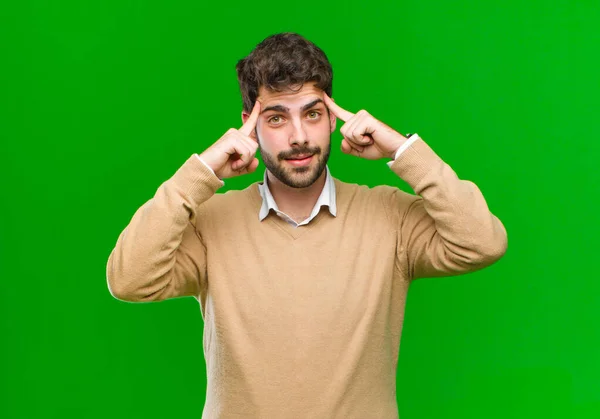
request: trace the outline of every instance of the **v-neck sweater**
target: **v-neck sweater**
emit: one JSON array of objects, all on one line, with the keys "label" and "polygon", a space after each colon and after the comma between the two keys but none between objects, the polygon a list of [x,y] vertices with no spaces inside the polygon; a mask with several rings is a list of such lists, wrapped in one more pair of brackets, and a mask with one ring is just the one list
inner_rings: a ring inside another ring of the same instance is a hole
[{"label": "v-neck sweater", "polygon": [[[507,250],[507,233],[501,221],[491,213],[480,190],[473,182],[461,179],[421,138],[415,142],[389,167],[413,188],[415,196],[389,185],[371,187],[335,180],[337,217],[322,209],[310,223],[296,228],[272,213],[261,222],[256,215],[263,203],[256,182],[244,189],[216,193],[223,183],[198,159],[192,155],[135,214],[119,238],[107,264],[107,283],[114,298],[135,302],[156,301],[192,295],[198,300],[204,324],[203,346],[207,375],[206,399],[202,415],[204,419],[228,418],[397,419],[396,372],[406,298],[410,283],[417,278],[449,276],[473,272],[496,263]],[[182,347],[187,359],[195,350]]]}]

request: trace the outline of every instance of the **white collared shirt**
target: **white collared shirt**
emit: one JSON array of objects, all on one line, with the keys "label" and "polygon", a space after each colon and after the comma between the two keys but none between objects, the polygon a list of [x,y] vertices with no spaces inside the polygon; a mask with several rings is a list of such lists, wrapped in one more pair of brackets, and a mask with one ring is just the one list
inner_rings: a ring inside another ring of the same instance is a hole
[{"label": "white collared shirt", "polygon": [[258,185],[260,193],[263,199],[263,203],[259,212],[259,220],[262,221],[269,213],[272,208],[277,215],[294,226],[297,227],[307,224],[318,214],[322,206],[327,206],[331,214],[335,217],[337,212],[336,205],[336,195],[334,182],[329,170],[328,166],[326,166],[326,180],[322,191],[309,217],[299,223],[295,221],[285,213],[279,210],[268,186],[267,179],[267,172],[265,169],[264,181]]},{"label": "white collared shirt", "polygon": [[[334,182],[329,170],[328,166],[326,166],[326,181],[322,191],[309,217],[298,224],[290,217],[278,209],[277,205],[268,187],[267,180],[267,173],[265,169],[264,181],[258,185],[260,193],[263,199],[263,203],[259,212],[259,220],[262,221],[269,213],[272,208],[277,215],[296,227],[307,224],[318,214],[322,206],[327,206],[331,214],[335,217],[337,212],[335,187]],[[408,140],[398,148],[393,160],[387,163],[389,168],[399,156],[405,150],[415,141],[420,138],[418,134],[408,135]],[[196,155],[214,174],[214,171],[196,154]]]}]

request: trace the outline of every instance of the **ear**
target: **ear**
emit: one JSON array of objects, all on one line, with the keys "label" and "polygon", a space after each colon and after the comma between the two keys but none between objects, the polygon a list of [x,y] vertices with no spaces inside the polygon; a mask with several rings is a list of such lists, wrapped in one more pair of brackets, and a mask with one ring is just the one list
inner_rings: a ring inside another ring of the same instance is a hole
[{"label": "ear", "polygon": [[244,124],[246,122],[250,115],[249,113],[243,110],[242,110],[241,114],[242,120],[242,124]]},{"label": "ear", "polygon": [[329,110],[330,128],[330,132],[332,133],[335,131],[336,127],[337,119],[333,112],[330,110]]},{"label": "ear", "polygon": [[[251,114],[247,112],[243,110],[242,109],[241,116],[242,120],[242,124],[245,124],[248,119],[250,115]],[[255,129],[250,133],[249,137],[255,140],[257,140],[256,135],[256,126]]]}]

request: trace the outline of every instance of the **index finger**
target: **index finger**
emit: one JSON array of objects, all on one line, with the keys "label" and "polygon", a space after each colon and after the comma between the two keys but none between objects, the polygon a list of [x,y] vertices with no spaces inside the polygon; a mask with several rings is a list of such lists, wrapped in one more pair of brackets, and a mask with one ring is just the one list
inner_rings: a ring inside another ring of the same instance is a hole
[{"label": "index finger", "polygon": [[255,104],[249,117],[239,130],[244,135],[248,136],[252,133],[255,128],[260,112],[261,105],[259,101],[256,99]]},{"label": "index finger", "polygon": [[340,119],[345,122],[349,120],[354,114],[350,112],[345,110],[336,104],[335,103],[325,92],[324,95],[324,101],[326,105],[329,109],[333,111],[334,115]]}]

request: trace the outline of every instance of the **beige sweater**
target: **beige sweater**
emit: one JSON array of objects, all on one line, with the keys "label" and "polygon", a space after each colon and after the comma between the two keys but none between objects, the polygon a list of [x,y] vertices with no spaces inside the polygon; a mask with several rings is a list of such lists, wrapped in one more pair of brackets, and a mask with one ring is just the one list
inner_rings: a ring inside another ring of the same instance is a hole
[{"label": "beige sweater", "polygon": [[423,277],[449,276],[478,270],[496,262],[507,250],[507,235],[504,226],[490,211],[476,184],[459,178],[421,138],[396,159],[390,168],[413,188],[417,196],[386,185],[371,188],[335,180],[337,207],[336,218],[323,208],[310,224],[296,228],[272,213],[261,222],[257,216],[262,203],[257,182],[242,190],[215,193],[223,183],[193,155],[136,213],[119,238],[107,264],[108,287],[115,298],[134,302],[155,301],[191,295],[199,301],[204,323],[203,349],[207,367],[207,394],[202,418],[321,419],[397,419],[396,371],[406,297],[411,280]]}]

